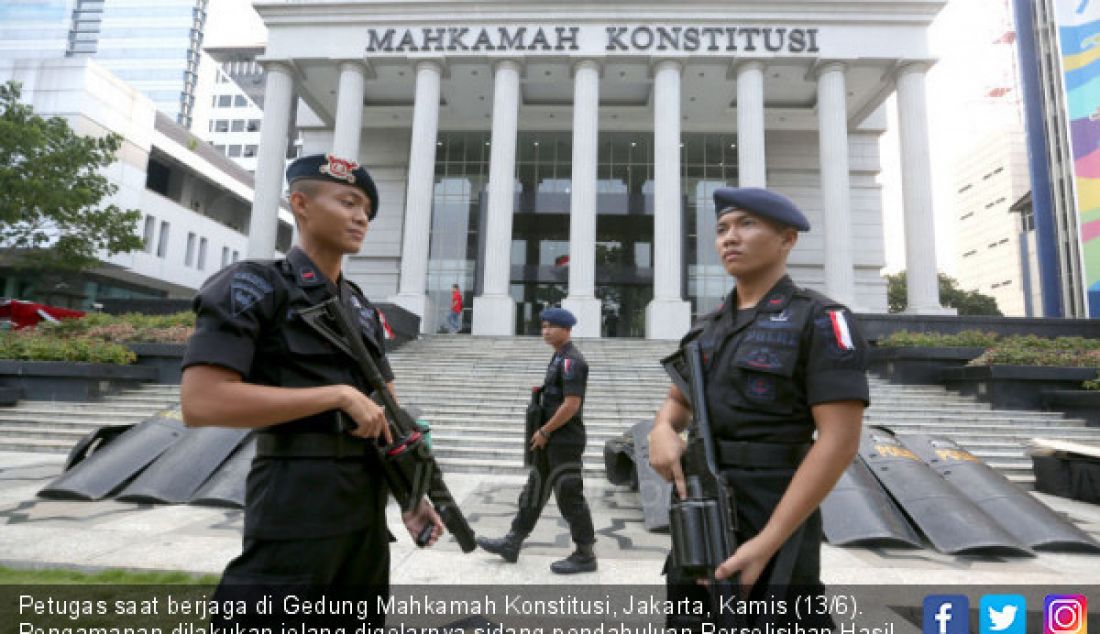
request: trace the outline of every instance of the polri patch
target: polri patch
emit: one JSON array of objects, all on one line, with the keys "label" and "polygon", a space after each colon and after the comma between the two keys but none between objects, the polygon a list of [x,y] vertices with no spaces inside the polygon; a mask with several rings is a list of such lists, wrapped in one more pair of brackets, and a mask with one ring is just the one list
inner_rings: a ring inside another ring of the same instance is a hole
[{"label": "polri patch", "polygon": [[250,308],[274,290],[271,284],[265,279],[247,271],[237,271],[231,279],[230,288],[231,304],[233,315],[239,315]]}]

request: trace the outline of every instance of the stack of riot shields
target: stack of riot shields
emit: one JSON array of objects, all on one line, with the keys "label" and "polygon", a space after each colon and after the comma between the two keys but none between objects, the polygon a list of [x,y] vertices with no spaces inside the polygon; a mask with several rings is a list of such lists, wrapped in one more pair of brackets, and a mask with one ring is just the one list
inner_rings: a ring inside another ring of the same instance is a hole
[{"label": "stack of riot shields", "polygon": [[[1100,544],[1062,515],[1058,514],[984,462],[949,439],[924,435],[897,435],[883,427],[869,427],[863,430],[859,453],[821,506],[826,540],[833,544],[911,548],[929,547],[948,554],[1032,556],[1036,550],[1100,552]],[[646,517],[646,527],[652,530],[667,529],[668,485],[649,468],[644,438],[650,424],[640,423],[632,427],[633,453],[620,444],[608,448],[610,464],[626,457],[634,458],[639,492]],[[615,477],[622,483],[625,479],[620,472]]]}]

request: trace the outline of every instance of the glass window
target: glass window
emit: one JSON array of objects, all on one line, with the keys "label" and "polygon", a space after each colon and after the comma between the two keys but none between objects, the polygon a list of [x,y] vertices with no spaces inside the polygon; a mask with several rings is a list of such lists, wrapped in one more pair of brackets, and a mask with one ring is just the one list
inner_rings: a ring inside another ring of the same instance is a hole
[{"label": "glass window", "polygon": [[192,266],[194,259],[194,255],[196,235],[192,232],[189,232],[187,238],[186,248],[185,252],[184,265],[189,267]]},{"label": "glass window", "polygon": [[234,98],[234,107],[248,107],[248,101],[246,97],[242,95],[236,95]]},{"label": "glass window", "polygon": [[197,269],[201,271],[205,270],[206,257],[207,251],[207,238],[201,237],[199,243]]},{"label": "glass window", "polygon": [[229,132],[229,120],[216,120],[214,132]]},{"label": "glass window", "polygon": [[255,132],[260,130],[261,122],[259,119],[250,119],[247,123],[247,131],[251,132]]},{"label": "glass window", "polygon": [[152,252],[155,226],[155,218],[152,216],[146,216],[145,218],[143,236],[143,248],[145,252],[150,253]]},{"label": "glass window", "polygon": [[237,158],[241,157],[242,151],[242,145],[229,145],[228,148],[227,156],[231,158]]},{"label": "glass window", "polygon": [[218,101],[217,106],[225,108],[226,107],[231,107],[232,103],[232,95],[218,95]]},{"label": "glass window", "polygon": [[233,120],[231,123],[230,131],[235,132],[243,132],[245,127],[245,120]]},{"label": "glass window", "polygon": [[257,145],[244,145],[243,156],[245,157],[255,157],[258,147]]},{"label": "glass window", "polygon": [[165,258],[167,253],[169,235],[170,225],[167,221],[162,221],[160,225],[160,230],[157,247],[157,256],[161,258]]}]

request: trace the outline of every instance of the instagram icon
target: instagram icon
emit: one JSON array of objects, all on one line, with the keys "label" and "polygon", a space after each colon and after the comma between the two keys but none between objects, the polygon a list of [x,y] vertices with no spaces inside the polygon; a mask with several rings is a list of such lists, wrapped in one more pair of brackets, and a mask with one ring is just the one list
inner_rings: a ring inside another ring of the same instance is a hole
[{"label": "instagram icon", "polygon": [[1087,598],[1083,595],[1047,595],[1044,602],[1044,634],[1087,634]]}]

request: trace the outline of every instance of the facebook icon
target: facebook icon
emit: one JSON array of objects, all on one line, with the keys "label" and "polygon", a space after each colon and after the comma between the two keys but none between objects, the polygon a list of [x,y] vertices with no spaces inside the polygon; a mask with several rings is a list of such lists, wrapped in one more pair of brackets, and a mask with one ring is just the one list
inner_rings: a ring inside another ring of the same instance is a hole
[{"label": "facebook icon", "polygon": [[969,634],[969,606],[968,597],[961,595],[931,595],[924,598],[922,628],[923,634]]}]

